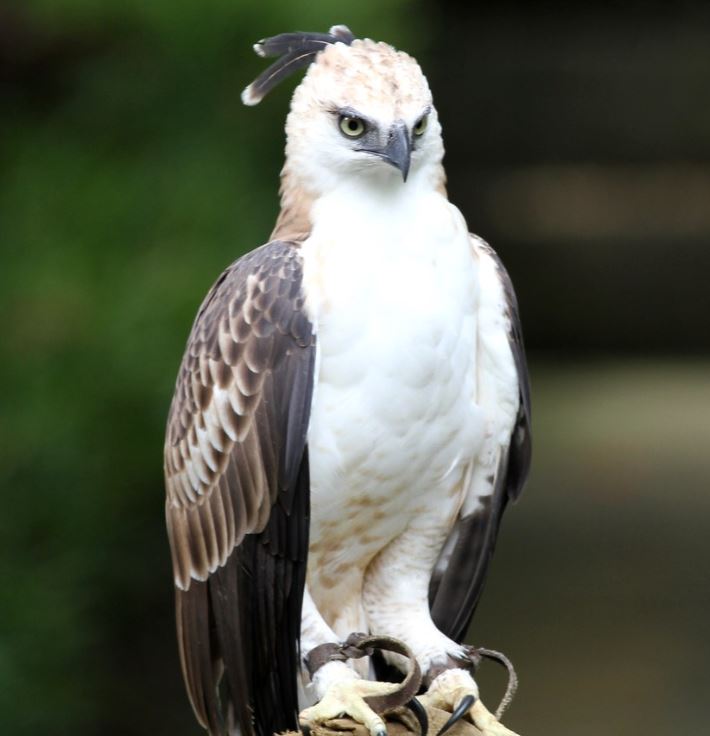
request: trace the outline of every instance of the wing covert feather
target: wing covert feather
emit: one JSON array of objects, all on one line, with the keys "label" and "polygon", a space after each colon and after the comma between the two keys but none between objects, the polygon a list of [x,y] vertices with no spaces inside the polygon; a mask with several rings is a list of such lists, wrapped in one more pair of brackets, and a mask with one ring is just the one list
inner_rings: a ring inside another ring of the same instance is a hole
[{"label": "wing covert feather", "polygon": [[195,320],[178,377],[169,417],[165,450],[166,508],[177,587],[188,589],[191,579],[204,580],[221,565],[246,534],[262,531],[279,490],[285,492],[298,470],[305,440],[312,386],[314,336],[312,326],[302,313],[304,297],[300,288],[301,273],[300,258],[297,247],[276,241],[248,254],[228,268],[210,291]]}]

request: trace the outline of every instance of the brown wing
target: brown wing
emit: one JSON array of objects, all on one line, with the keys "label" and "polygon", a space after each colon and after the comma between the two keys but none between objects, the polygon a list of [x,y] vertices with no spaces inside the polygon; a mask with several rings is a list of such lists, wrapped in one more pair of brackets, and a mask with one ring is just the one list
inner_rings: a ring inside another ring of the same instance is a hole
[{"label": "brown wing", "polygon": [[521,493],[529,471],[531,456],[531,416],[529,380],[517,300],[510,277],[494,250],[482,241],[477,241],[478,247],[493,259],[504,296],[509,328],[508,338],[517,373],[520,396],[518,413],[507,450],[501,454],[497,471],[491,480],[492,494],[482,499],[482,506],[470,515],[459,518],[452,531],[442,554],[443,559],[432,576],[429,593],[429,599],[433,619],[440,631],[460,643],[465,636],[483,588],[494,549],[502,516],[508,502],[516,500]]},{"label": "brown wing", "polygon": [[[243,734],[271,734],[296,727],[298,643],[308,544],[309,487],[306,439],[314,377],[315,339],[312,326],[304,312],[301,260],[297,244],[274,241],[242,257],[225,271],[208,294],[193,325],[177,381],[169,417],[165,448],[166,518],[175,576],[177,629],[181,663],[189,696],[198,721],[213,734],[231,733],[237,724]],[[220,697],[216,692],[224,673]]]}]

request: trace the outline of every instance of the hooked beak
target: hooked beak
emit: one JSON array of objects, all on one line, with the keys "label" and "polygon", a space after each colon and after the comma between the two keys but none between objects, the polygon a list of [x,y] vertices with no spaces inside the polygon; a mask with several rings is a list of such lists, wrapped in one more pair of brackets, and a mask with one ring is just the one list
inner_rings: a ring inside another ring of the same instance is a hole
[{"label": "hooked beak", "polygon": [[389,132],[387,143],[384,147],[358,149],[380,157],[400,171],[404,182],[406,182],[410,166],[412,146],[408,131],[406,125],[401,120],[394,123]]}]

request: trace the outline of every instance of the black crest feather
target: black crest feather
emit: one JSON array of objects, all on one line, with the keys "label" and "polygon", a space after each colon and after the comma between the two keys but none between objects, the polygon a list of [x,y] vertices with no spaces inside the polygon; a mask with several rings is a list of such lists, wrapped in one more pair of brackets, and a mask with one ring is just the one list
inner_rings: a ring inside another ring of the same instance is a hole
[{"label": "black crest feather", "polygon": [[280,82],[294,72],[309,65],[321,50],[328,45],[340,42],[350,45],[354,39],[352,32],[343,24],[331,28],[328,33],[297,32],[280,34],[260,41],[254,45],[255,52],[261,57],[279,57],[276,61],[257,77],[242,93],[242,101],[247,105],[256,105]]}]

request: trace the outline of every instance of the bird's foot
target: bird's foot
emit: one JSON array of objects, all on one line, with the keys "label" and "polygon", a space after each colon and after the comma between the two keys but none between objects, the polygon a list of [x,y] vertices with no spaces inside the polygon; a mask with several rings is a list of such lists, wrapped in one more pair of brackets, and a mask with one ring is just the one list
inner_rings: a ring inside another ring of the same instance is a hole
[{"label": "bird's foot", "polygon": [[339,677],[326,687],[324,695],[318,703],[301,711],[299,720],[303,730],[312,729],[334,719],[347,716],[353,720],[364,725],[372,736],[386,736],[387,731],[384,720],[366,703],[366,698],[388,696],[400,690],[400,685],[395,683],[386,683],[361,679],[342,662],[331,662],[321,668],[318,675],[329,675],[329,680],[336,670],[343,669]]},{"label": "bird's foot", "polygon": [[478,688],[470,673],[464,669],[452,668],[444,671],[436,677],[425,694],[418,698],[425,708],[433,707],[451,712],[452,716],[440,730],[437,736],[441,735],[462,718],[467,718],[486,736],[518,736],[513,732],[505,727],[485,706],[478,697]]},{"label": "bird's foot", "polygon": [[[387,730],[381,714],[388,714],[400,718],[408,716],[401,710],[407,707],[418,724],[421,736],[427,736],[428,724],[426,712],[415,696],[421,684],[421,672],[416,659],[405,643],[389,637],[373,636],[353,632],[343,644],[325,643],[312,649],[306,658],[306,663],[312,678],[312,685],[321,698],[317,704],[299,713],[299,720],[304,731],[344,715],[365,726],[372,736],[386,736]],[[401,655],[409,661],[408,671],[402,683],[389,683],[360,679],[356,673],[345,664],[345,660],[372,655],[375,649],[392,652]]]}]

